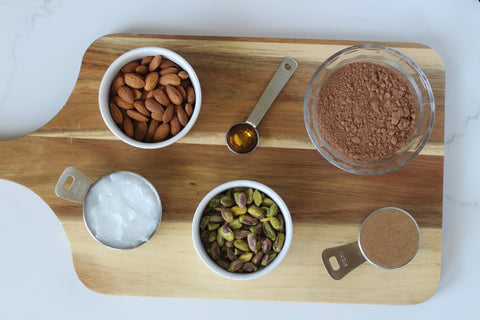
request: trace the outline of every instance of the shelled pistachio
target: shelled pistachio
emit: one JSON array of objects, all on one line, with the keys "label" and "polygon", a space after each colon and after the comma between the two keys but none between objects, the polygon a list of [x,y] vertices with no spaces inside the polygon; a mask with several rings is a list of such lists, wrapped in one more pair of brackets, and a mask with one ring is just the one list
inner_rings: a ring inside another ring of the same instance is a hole
[{"label": "shelled pistachio", "polygon": [[247,199],[247,204],[251,204],[253,201],[253,194],[254,192],[252,188],[249,188],[246,193]]},{"label": "shelled pistachio", "polygon": [[279,252],[280,252],[283,247],[284,242],[285,240],[285,236],[283,233],[279,233],[275,241],[272,246],[273,250],[278,253]]},{"label": "shelled pistachio", "polygon": [[255,189],[238,187],[222,192],[211,199],[200,221],[200,238],[208,254],[219,266],[228,271],[237,273],[248,272],[254,272],[262,269],[271,263],[283,248],[285,239],[284,220],[281,210],[275,202],[260,191]]},{"label": "shelled pistachio", "polygon": [[235,240],[236,239],[242,239],[247,238],[247,237],[250,233],[250,231],[248,230],[242,229],[238,229],[234,231]]},{"label": "shelled pistachio", "polygon": [[246,272],[251,272],[249,273],[257,271],[258,267],[253,263],[252,262],[248,262],[243,265],[242,270]]},{"label": "shelled pistachio", "polygon": [[229,190],[225,195],[220,198],[220,204],[224,206],[225,207],[229,207],[233,206],[234,202],[234,201],[231,190]]},{"label": "shelled pistachio", "polygon": [[277,254],[277,253],[273,251],[269,251],[271,252],[266,253],[263,257],[261,261],[261,265],[264,267],[268,265],[272,261],[276,258]]},{"label": "shelled pistachio", "polygon": [[281,231],[282,225],[281,226],[280,222],[277,217],[273,216],[271,216],[269,222],[270,224],[275,230],[280,231]]}]

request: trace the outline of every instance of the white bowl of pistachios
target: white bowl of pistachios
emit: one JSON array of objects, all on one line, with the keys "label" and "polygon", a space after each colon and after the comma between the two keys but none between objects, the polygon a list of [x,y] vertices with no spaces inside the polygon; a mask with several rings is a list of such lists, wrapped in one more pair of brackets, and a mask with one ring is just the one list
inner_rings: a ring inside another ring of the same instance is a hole
[{"label": "white bowl of pistachios", "polygon": [[212,271],[225,278],[235,280],[249,280],[258,278],[265,275],[278,267],[288,252],[292,239],[292,219],[287,206],[280,196],[270,188],[258,182],[246,180],[236,180],[219,185],[208,193],[200,202],[194,215],[192,226],[192,238],[197,253],[204,264]]}]

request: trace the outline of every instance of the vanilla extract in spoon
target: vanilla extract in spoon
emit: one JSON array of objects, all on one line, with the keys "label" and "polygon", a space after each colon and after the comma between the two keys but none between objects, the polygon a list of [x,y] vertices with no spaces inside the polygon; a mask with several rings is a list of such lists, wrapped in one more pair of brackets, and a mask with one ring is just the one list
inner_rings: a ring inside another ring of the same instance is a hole
[{"label": "vanilla extract in spoon", "polygon": [[226,135],[226,140],[229,150],[237,154],[248,154],[254,151],[258,145],[259,141],[259,135],[256,128],[276,98],[298,66],[297,61],[290,57],[285,57],[273,76],[249,117],[246,121],[237,123],[231,126]]}]

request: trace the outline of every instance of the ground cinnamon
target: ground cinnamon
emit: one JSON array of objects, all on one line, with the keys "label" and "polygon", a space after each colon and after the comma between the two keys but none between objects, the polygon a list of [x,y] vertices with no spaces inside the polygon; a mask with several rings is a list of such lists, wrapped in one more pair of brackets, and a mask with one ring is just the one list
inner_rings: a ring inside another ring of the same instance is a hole
[{"label": "ground cinnamon", "polygon": [[372,262],[379,266],[389,268],[399,267],[410,261],[416,253],[419,243],[419,233],[417,225],[411,217],[402,211],[392,208],[388,208],[380,210],[368,217],[361,229],[360,236],[360,245],[365,256]]},{"label": "ground cinnamon", "polygon": [[370,161],[386,159],[405,146],[413,132],[416,114],[414,96],[405,78],[399,73],[375,63],[365,62],[354,62],[341,67],[329,75],[319,91],[316,108],[319,128],[326,142],[338,153],[348,158],[359,161]]}]

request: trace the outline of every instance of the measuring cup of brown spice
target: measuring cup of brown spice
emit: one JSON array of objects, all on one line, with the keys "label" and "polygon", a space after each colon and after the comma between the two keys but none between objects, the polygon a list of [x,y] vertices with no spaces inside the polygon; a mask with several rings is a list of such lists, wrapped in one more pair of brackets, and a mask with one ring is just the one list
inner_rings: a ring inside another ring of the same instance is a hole
[{"label": "measuring cup of brown spice", "polygon": [[387,269],[395,269],[403,266],[412,260],[418,251],[420,240],[420,233],[418,225],[413,217],[407,211],[394,207],[385,207],[372,212],[364,221],[361,226],[357,241],[352,243],[336,247],[325,249],[322,253],[322,260],[326,270],[332,279],[339,280],[364,262],[368,261],[375,266]]},{"label": "measuring cup of brown spice", "polygon": [[346,171],[357,174],[370,175],[387,173],[402,167],[414,158],[422,149],[428,140],[434,124],[435,105],[432,89],[424,72],[409,58],[400,52],[385,46],[374,44],[364,44],[347,48],[333,55],[320,66],[310,81],[304,101],[304,118],[308,134],[315,147],[329,162]]}]

